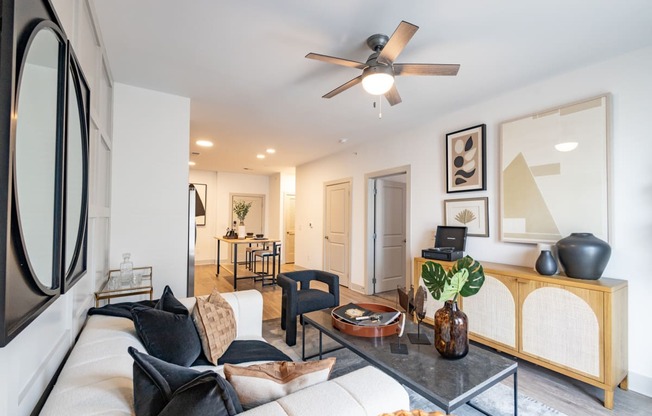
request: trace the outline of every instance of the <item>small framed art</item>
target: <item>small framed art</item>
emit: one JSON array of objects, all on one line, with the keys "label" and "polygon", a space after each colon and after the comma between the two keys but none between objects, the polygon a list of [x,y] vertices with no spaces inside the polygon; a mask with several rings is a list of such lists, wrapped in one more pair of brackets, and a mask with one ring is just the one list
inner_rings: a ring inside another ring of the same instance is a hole
[{"label": "small framed art", "polygon": [[485,142],[486,128],[486,124],[482,124],[476,126],[446,134],[446,159],[447,193],[481,190],[486,190],[486,157],[485,152],[486,146]]},{"label": "small framed art", "polygon": [[449,200],[444,201],[445,226],[467,226],[467,236],[489,237],[488,212],[488,197],[481,197],[479,198],[472,198]]}]

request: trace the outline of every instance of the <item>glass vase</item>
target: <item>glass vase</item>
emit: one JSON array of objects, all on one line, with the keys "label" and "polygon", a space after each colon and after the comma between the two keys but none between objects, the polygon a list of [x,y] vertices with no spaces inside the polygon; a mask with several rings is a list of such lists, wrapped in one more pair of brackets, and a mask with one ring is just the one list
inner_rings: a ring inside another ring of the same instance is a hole
[{"label": "glass vase", "polygon": [[468,328],[468,319],[465,313],[459,309],[456,301],[448,300],[441,309],[437,310],[435,314],[434,324],[435,340],[435,347],[442,357],[449,359],[457,359],[462,358],[467,355],[469,349]]}]

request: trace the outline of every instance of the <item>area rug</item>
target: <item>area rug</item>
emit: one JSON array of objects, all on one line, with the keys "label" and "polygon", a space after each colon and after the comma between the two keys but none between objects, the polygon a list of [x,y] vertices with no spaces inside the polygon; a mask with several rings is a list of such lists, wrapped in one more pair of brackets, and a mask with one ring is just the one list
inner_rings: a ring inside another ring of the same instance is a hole
[{"label": "area rug", "polygon": [[[471,403],[488,414],[497,416],[508,415],[513,415],[513,396],[512,381],[510,377],[507,384],[500,383],[473,399]],[[298,324],[297,333],[297,344],[290,348],[285,342],[285,332],[280,327],[280,318],[263,321],[263,336],[266,340],[296,361],[300,361],[302,352],[302,326]],[[323,340],[323,351],[335,350],[324,355],[324,357],[336,357],[336,362],[331,377],[337,377],[368,365],[363,359],[346,349],[337,349],[341,345],[324,335]],[[521,393],[518,394],[519,415],[526,416],[566,416],[566,415]],[[405,387],[409,394],[410,400],[410,410],[419,409],[430,412],[442,410],[409,388]],[[319,332],[315,328],[309,327],[306,331],[306,356],[315,355],[318,351]],[[468,405],[464,405],[453,412],[454,416],[477,416],[484,414]]]}]

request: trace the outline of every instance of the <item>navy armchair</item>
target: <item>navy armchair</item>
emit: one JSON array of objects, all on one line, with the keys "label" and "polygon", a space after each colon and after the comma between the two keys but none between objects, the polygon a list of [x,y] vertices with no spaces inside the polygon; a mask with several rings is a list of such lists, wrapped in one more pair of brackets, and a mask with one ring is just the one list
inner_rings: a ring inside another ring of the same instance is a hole
[{"label": "navy armchair", "polygon": [[[282,301],[281,326],[286,332],[286,341],[287,345],[292,346],[296,344],[297,320],[297,316],[310,312],[332,307],[339,305],[339,276],[328,272],[317,270],[302,270],[300,271],[288,272],[279,274],[277,280],[277,284],[282,287]],[[312,281],[318,281],[328,285],[328,293],[320,289],[310,287]]]}]

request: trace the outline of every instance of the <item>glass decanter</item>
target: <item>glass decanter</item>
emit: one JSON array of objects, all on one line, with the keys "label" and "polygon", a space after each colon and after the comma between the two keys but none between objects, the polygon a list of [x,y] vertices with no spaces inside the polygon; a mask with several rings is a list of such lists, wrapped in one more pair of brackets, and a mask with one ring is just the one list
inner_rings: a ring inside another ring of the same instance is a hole
[{"label": "glass decanter", "polygon": [[123,256],[123,261],[120,265],[120,277],[122,285],[131,285],[134,279],[133,264],[130,260],[130,253],[125,253],[121,256]]}]

